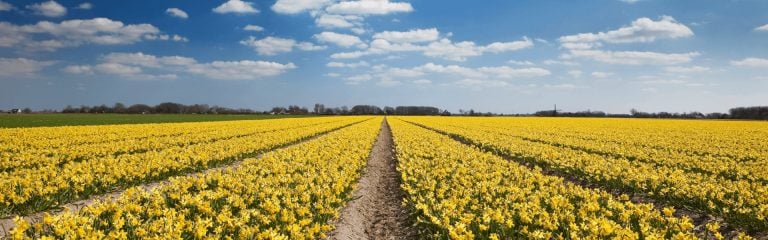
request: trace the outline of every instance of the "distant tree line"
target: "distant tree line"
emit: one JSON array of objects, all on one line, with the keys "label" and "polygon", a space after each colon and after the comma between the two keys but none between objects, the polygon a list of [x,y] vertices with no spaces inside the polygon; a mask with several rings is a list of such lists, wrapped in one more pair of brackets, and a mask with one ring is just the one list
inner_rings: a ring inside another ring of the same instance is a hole
[{"label": "distant tree line", "polygon": [[552,110],[539,111],[533,114],[536,116],[548,116],[571,117],[602,117],[625,118],[651,118],[674,119],[741,119],[764,120],[768,120],[768,106],[755,106],[753,107],[743,107],[731,108],[728,113],[721,113],[717,112],[707,113],[695,112],[697,111],[680,113],[674,112],[645,112],[634,109],[630,110],[630,114],[610,114],[600,111],[561,112],[560,111]]},{"label": "distant tree line", "polygon": [[[201,104],[186,105],[172,102],[166,102],[153,106],[142,104],[135,104],[128,106],[122,103],[116,103],[110,106],[104,104],[92,106],[83,105],[79,106],[66,106],[60,113],[106,113],[129,114],[281,114],[304,115],[312,114],[321,115],[442,115],[450,115],[449,111],[442,111],[436,107],[424,106],[408,106],[386,107],[382,108],[372,105],[356,105],[351,108],[346,106],[336,107],[327,107],[323,104],[315,104],[311,112],[308,108],[295,105],[290,105],[287,107],[277,106],[272,108],[268,111],[256,111],[251,109],[241,108],[237,109]],[[31,113],[32,111],[27,108],[23,113]]]},{"label": "distant tree line", "polygon": [[[282,114],[305,115],[311,114],[320,115],[447,115],[474,116],[503,116],[503,114],[460,109],[457,114],[431,106],[399,106],[393,107],[387,106],[383,108],[373,105],[356,105],[351,108],[346,106],[336,107],[327,107],[323,104],[317,103],[311,110],[297,105],[290,105],[286,107],[274,107],[268,111],[257,111],[245,108],[231,108],[201,104],[186,105],[172,102],[165,102],[154,106],[143,104],[135,104],[128,106],[122,103],[116,103],[111,106],[103,105],[88,106],[84,105],[78,106],[67,106],[59,112],[64,113],[107,113],[130,114]],[[507,116],[591,117],[634,118],[665,118],[688,119],[741,119],[768,120],[768,106],[732,107],[727,114],[715,112],[711,113],[691,112],[684,113],[668,112],[645,112],[635,109],[630,110],[630,114],[612,114],[599,111],[589,111],[565,112],[558,110],[550,110],[538,111],[532,114],[516,114]],[[15,113],[55,113],[60,111],[47,109],[38,111],[34,111],[29,108],[5,110],[0,112]]]},{"label": "distant tree line", "polygon": [[249,109],[242,108],[237,109],[215,106],[210,106],[206,104],[199,104],[187,105],[170,102],[166,102],[153,106],[142,104],[135,104],[127,106],[122,103],[116,103],[111,106],[104,105],[90,106],[82,105],[77,107],[67,106],[61,110],[61,113],[106,113],[129,114],[205,114],[251,114],[262,113]]},{"label": "distant tree line", "polygon": [[354,105],[351,109],[346,106],[336,107],[327,107],[323,104],[315,104],[315,105],[312,113],[322,115],[446,115],[444,114],[450,115],[449,111],[442,111],[436,107],[426,106],[399,106],[395,107],[385,106],[383,109],[377,106],[371,105]]}]

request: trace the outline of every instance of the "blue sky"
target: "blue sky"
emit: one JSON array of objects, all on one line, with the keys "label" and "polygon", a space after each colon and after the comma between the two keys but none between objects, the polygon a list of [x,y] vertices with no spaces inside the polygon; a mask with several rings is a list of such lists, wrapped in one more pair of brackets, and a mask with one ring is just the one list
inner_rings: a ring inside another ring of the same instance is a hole
[{"label": "blue sky", "polygon": [[554,103],[567,111],[598,110],[623,114],[634,108],[646,111],[724,111],[733,106],[768,105],[768,2],[759,0],[621,0],[557,1],[551,0],[495,1],[358,0],[176,1],[25,1],[1,0],[0,5],[0,109],[23,107],[60,109],[67,105],[158,103],[168,101],[190,104],[197,103],[264,110],[277,106],[296,104],[309,107],[318,102],[331,106],[370,104],[381,106],[430,105],[454,111],[465,109],[521,114],[550,108]]}]

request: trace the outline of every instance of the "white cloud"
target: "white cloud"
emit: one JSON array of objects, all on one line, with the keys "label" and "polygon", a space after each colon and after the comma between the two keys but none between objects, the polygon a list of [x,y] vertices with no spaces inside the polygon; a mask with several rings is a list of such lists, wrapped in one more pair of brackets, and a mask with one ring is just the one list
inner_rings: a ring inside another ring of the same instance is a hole
[{"label": "white cloud", "polygon": [[297,44],[296,43],[296,47],[304,51],[314,51],[323,50],[327,48],[327,46],[316,45],[312,43],[308,42],[301,42]]},{"label": "white cloud", "polygon": [[322,42],[331,43],[344,47],[350,47],[355,46],[359,48],[364,48],[368,46],[361,41],[359,37],[352,35],[343,34],[332,32],[324,32],[313,35],[318,41]]},{"label": "white cloud", "polygon": [[254,37],[250,37],[246,40],[240,41],[241,44],[254,48],[259,54],[264,55],[275,55],[279,53],[292,51],[293,48],[296,43],[296,41],[292,39],[288,39],[270,36],[263,39],[258,40]]},{"label": "white cloud", "polygon": [[500,66],[498,67],[481,67],[476,70],[480,71],[480,72],[489,74],[495,78],[520,78],[541,77],[551,75],[551,72],[545,69],[541,68],[513,68],[506,66]]},{"label": "white cloud", "polygon": [[93,8],[93,4],[88,2],[86,2],[79,4],[76,8],[76,9],[85,10],[89,10]]},{"label": "white cloud", "polygon": [[51,0],[49,1],[36,4],[27,5],[26,8],[32,10],[35,14],[44,16],[49,17],[61,17],[67,14],[67,9],[63,6],[55,1]]},{"label": "white cloud", "polygon": [[24,58],[0,58],[0,78],[32,77],[33,77],[42,70],[46,67],[54,64],[56,62],[50,61],[40,61]]},{"label": "white cloud", "polygon": [[[74,65],[66,67],[63,71],[79,74],[90,74],[97,73],[119,75],[125,78],[135,80],[169,80],[176,79],[179,73],[193,74],[213,79],[226,80],[252,80],[281,74],[297,67],[292,63],[283,64],[274,62],[245,60],[237,61],[215,61],[207,63],[200,63],[192,58],[180,56],[156,56],[139,52],[137,53],[111,53],[101,58],[102,62],[94,66],[86,65]],[[147,70],[154,72],[147,74]]]},{"label": "white cloud", "polygon": [[61,70],[65,72],[73,74],[94,74],[94,71],[92,66],[88,65],[70,65]]},{"label": "white cloud", "polygon": [[359,74],[361,75],[356,75],[345,78],[347,84],[352,85],[357,85],[361,83],[362,82],[368,81],[374,78],[369,74]]},{"label": "white cloud", "polygon": [[405,43],[428,42],[437,40],[439,36],[439,31],[435,28],[430,28],[428,29],[414,29],[407,31],[402,32],[394,31],[386,31],[377,33],[373,35],[373,39],[381,39],[385,40],[389,42],[398,43]]},{"label": "white cloud", "polygon": [[504,52],[509,51],[514,51],[532,47],[534,46],[533,41],[526,37],[524,39],[519,41],[507,42],[495,42],[483,47],[482,46],[482,51],[496,53]]},{"label": "white cloud", "polygon": [[265,77],[274,76],[281,74],[288,70],[297,68],[293,63],[283,64],[274,62],[260,61],[243,60],[241,61],[215,61],[210,63],[193,65],[190,69],[189,72],[197,74],[201,74],[210,78],[224,80],[253,80]]},{"label": "white cloud", "polygon": [[384,15],[392,13],[405,12],[411,12],[413,9],[410,3],[402,2],[391,2],[388,0],[361,0],[357,1],[344,1],[336,3],[326,8],[326,11],[332,14],[359,15]]},{"label": "white cloud", "polygon": [[10,4],[1,0],[0,1],[0,11],[9,11],[13,9],[14,8],[13,5]]},{"label": "white cloud", "polygon": [[336,78],[336,77],[340,77],[342,75],[338,73],[328,73],[324,75],[326,76]]},{"label": "white cloud", "polygon": [[700,55],[698,52],[680,53],[662,53],[647,51],[618,51],[600,50],[604,43],[616,44],[621,43],[644,43],[653,42],[660,39],[673,39],[690,37],[694,35],[690,28],[677,22],[674,18],[667,16],[662,16],[657,22],[648,18],[640,18],[636,20],[629,26],[622,27],[616,30],[606,32],[590,33],[584,33],[560,37],[561,48],[568,50],[568,53],[560,56],[565,59],[578,58],[585,58],[606,63],[615,64],[637,65],[646,64],[666,65],[683,63],[691,61],[693,57]]},{"label": "white cloud", "polygon": [[755,28],[754,31],[759,31],[764,32],[768,31],[768,24],[766,24]]},{"label": "white cloud", "polygon": [[271,8],[274,12],[285,14],[294,14],[299,13],[310,10],[314,10],[319,9],[331,3],[331,0],[277,0]]},{"label": "white cloud", "polygon": [[383,78],[378,82],[375,84],[382,87],[392,87],[402,85],[402,82],[388,78]]},{"label": "white cloud", "polygon": [[640,51],[615,51],[593,50],[572,50],[567,54],[562,57],[566,59],[575,58],[584,58],[606,63],[614,64],[633,65],[642,65],[646,64],[651,65],[666,65],[690,62],[692,58],[701,55],[697,52],[693,52],[678,54],[674,54]]},{"label": "white cloud", "polygon": [[620,1],[631,4],[636,3],[642,1],[640,0],[620,0]]},{"label": "white cloud", "polygon": [[354,23],[354,21],[361,21],[362,18],[355,16],[345,16],[339,15],[323,14],[316,18],[315,22],[317,26],[327,28],[350,28],[359,25]]},{"label": "white cloud", "polygon": [[413,78],[422,76],[425,74],[421,71],[415,70],[414,69],[394,68],[389,68],[382,76],[388,77],[409,78]]},{"label": "white cloud", "polygon": [[583,72],[579,70],[571,70],[567,72],[569,73],[568,74],[573,77],[575,78],[579,78],[582,74]]},{"label": "white cloud", "polygon": [[484,52],[499,53],[509,51],[513,51],[528,48],[533,46],[533,42],[526,38],[523,40],[511,42],[495,42],[485,46],[476,46],[474,42],[466,41],[455,43],[446,38],[431,43],[424,48],[424,55],[432,57],[437,57],[455,61],[465,61],[467,57],[481,56]]},{"label": "white cloud", "polygon": [[452,42],[448,39],[445,38],[438,41],[432,42],[425,48],[424,53],[426,56],[443,58],[448,60],[457,61],[465,61],[467,57],[471,57],[478,56],[482,55],[482,51],[480,51],[474,42],[466,41],[455,43]]},{"label": "white cloud", "polygon": [[740,60],[734,60],[729,63],[734,66],[749,67],[768,67],[768,59],[749,57],[751,58],[747,58]]},{"label": "white cloud", "polygon": [[102,63],[95,66],[94,69],[99,72],[102,73],[122,75],[130,75],[142,73],[142,69],[139,67],[126,65],[118,63]]},{"label": "white cloud", "polygon": [[557,65],[572,66],[576,66],[580,65],[579,63],[570,61],[566,61],[549,59],[542,62],[543,64],[548,65]]},{"label": "white cloud", "polygon": [[561,84],[547,84],[543,86],[544,88],[551,89],[567,90],[571,90],[579,88],[579,87],[573,84],[569,83],[563,83]]},{"label": "white cloud", "polygon": [[671,67],[667,67],[666,66],[665,71],[673,73],[698,73],[709,72],[711,69],[707,67],[695,66],[687,67],[673,66]]},{"label": "white cloud", "polygon": [[282,38],[270,36],[262,39],[257,39],[253,37],[240,41],[240,44],[254,48],[259,54],[264,55],[275,55],[279,53],[287,52],[291,52],[295,46],[301,50],[308,51],[320,50],[325,49],[325,46],[318,46],[308,42],[303,42],[297,43],[295,40],[291,39]]},{"label": "white cloud", "polygon": [[591,76],[597,78],[605,78],[609,77],[613,75],[613,73],[609,72],[602,72],[596,71],[591,73]]},{"label": "white cloud", "polygon": [[243,30],[248,31],[252,31],[259,32],[264,30],[264,28],[260,26],[256,25],[253,25],[249,24],[244,27]]},{"label": "white cloud", "polygon": [[170,16],[186,19],[189,17],[187,13],[184,11],[178,8],[168,8],[166,11],[166,13],[170,15]]},{"label": "white cloud", "polygon": [[421,66],[415,67],[414,70],[425,72],[440,73],[445,74],[458,75],[469,78],[486,78],[485,74],[482,73],[474,69],[460,66],[456,65],[448,65],[446,66],[432,63],[428,63]]},{"label": "white cloud", "polygon": [[12,47],[21,46],[33,50],[42,50],[51,51],[65,47],[76,47],[85,44],[114,45],[123,44],[131,44],[145,40],[163,40],[186,41],[186,38],[176,35],[172,36],[161,34],[158,28],[150,24],[126,24],[106,18],[95,18],[82,20],[78,19],[64,21],[57,23],[46,21],[42,21],[32,25],[15,25],[10,23],[0,22],[0,47]]},{"label": "white cloud", "polygon": [[240,14],[259,13],[259,10],[253,7],[253,3],[240,0],[228,0],[228,1],[213,9],[213,12],[221,14],[232,13]]},{"label": "white cloud", "polygon": [[630,26],[626,26],[613,31],[593,33],[583,33],[574,35],[564,36],[559,39],[562,43],[592,43],[596,42],[619,43],[652,42],[658,39],[672,39],[690,37],[694,35],[693,31],[686,26],[678,22],[673,18],[669,16],[663,16],[657,21],[647,18],[640,18],[634,21]]},{"label": "white cloud", "polygon": [[[446,34],[446,37],[438,40],[440,34],[436,28],[429,29],[417,29],[401,32],[387,31],[374,34],[369,48],[362,51],[343,52],[332,54],[330,58],[339,59],[351,59],[371,55],[381,55],[396,52],[420,52],[425,56],[445,59],[455,61],[464,61],[469,57],[480,56],[487,52],[496,53],[519,50],[533,46],[533,42],[527,38],[519,41],[507,42],[496,42],[483,46],[479,46],[470,41],[452,42],[449,38],[452,34]],[[346,35],[350,37],[346,46],[351,46],[352,43],[360,40],[356,36]],[[320,35],[328,33],[328,31],[315,36],[322,41]],[[361,48],[365,47],[364,43],[356,45]]]},{"label": "white cloud", "polygon": [[431,84],[432,82],[431,80],[425,79],[420,79],[413,81],[414,84],[418,84],[422,85]]},{"label": "white cloud", "polygon": [[352,63],[332,62],[328,62],[330,63],[326,64],[327,67],[344,68],[349,68],[366,67],[371,65],[368,62],[364,61],[358,61],[360,62]]},{"label": "white cloud", "polygon": [[531,66],[536,65],[533,62],[529,61],[510,60],[509,60],[508,63],[516,65],[527,66]]}]

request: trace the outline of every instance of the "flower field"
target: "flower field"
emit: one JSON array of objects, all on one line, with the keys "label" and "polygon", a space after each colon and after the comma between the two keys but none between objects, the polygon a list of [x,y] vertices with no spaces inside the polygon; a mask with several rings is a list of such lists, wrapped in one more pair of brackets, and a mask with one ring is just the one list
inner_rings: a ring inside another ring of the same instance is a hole
[{"label": "flower field", "polygon": [[[768,187],[764,179],[768,158],[765,138],[768,134],[768,124],[760,122],[739,122],[632,120],[601,119],[527,118],[458,118],[410,117],[402,119],[412,125],[431,130],[432,134],[441,133],[473,147],[517,163],[529,165],[548,170],[549,174],[567,177],[590,187],[619,194],[628,198],[638,198],[710,217],[709,228],[722,230],[720,225],[728,225],[731,230],[754,233],[768,231]],[[488,170],[472,167],[473,171],[486,175]],[[415,143],[409,142],[397,146],[406,149]],[[545,181],[534,181],[540,186]],[[397,143],[398,132],[394,130]],[[457,154],[450,154],[461,156],[470,154]],[[438,142],[451,142],[444,139]]]},{"label": "flower field", "polygon": [[0,137],[3,147],[0,159],[0,215],[23,214],[46,209],[74,200],[151,181],[200,170],[227,163],[239,158],[250,156],[361,121],[365,118],[316,118],[312,119],[287,119],[254,121],[170,124],[160,124],[76,127],[3,129]]},{"label": "flower field", "polygon": [[[391,139],[393,173],[399,176],[402,205],[421,239],[763,239],[768,231],[768,124],[761,122],[564,118],[384,117],[358,116],[212,122],[0,129],[0,215],[5,218],[41,213],[37,219],[16,217],[8,238],[91,239],[327,239],[358,185],[374,148],[381,149],[381,138]],[[77,211],[44,212],[77,200],[115,191],[122,193],[116,199],[98,200]],[[162,182],[149,191],[142,184]],[[378,135],[391,130],[391,138]],[[221,165],[231,167],[206,172]]]}]

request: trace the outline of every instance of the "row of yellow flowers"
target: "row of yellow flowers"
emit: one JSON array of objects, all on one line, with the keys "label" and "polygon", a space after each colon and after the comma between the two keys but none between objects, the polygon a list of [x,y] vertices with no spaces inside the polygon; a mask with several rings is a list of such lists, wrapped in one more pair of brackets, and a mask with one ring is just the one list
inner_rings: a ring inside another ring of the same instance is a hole
[{"label": "row of yellow flowers", "polygon": [[[280,126],[281,131],[262,132],[244,136],[184,146],[173,145],[165,148],[133,154],[109,155],[99,158],[70,162],[60,166],[54,164],[33,168],[24,168],[9,172],[0,172],[0,216],[11,214],[23,214],[43,210],[84,197],[151,181],[161,180],[173,176],[205,169],[230,162],[236,159],[251,156],[287,144],[340,128],[365,119],[364,117],[348,117],[333,121],[317,124],[291,128],[296,122],[292,121],[283,122],[277,121],[269,124]],[[249,122],[236,122],[230,124],[241,125],[241,132],[249,132]],[[143,125],[137,125],[133,132],[138,133],[144,132]],[[203,127],[209,123],[196,123]]]},{"label": "row of yellow flowers", "polygon": [[[406,201],[418,214],[418,222],[431,233],[433,238],[452,239],[698,239],[692,231],[694,226],[690,219],[673,217],[673,209],[655,210],[651,204],[633,204],[626,196],[617,199],[610,194],[602,191],[584,188],[565,181],[561,178],[542,174],[540,170],[532,170],[470,146],[465,145],[446,136],[397,119],[390,119],[396,148],[399,169],[403,180],[403,188],[408,195]],[[716,232],[706,232],[712,237],[721,236]]]},{"label": "row of yellow flowers", "polygon": [[163,149],[172,146],[180,146],[229,138],[240,137],[262,132],[277,131],[282,129],[319,124],[338,120],[331,118],[314,118],[305,120],[291,119],[252,121],[214,122],[203,124],[195,123],[169,124],[119,125],[109,126],[33,128],[0,129],[0,140],[3,144],[0,150],[0,172],[9,172],[19,168],[31,168],[50,165],[62,165],[70,161],[80,161],[114,155],[126,154]]},{"label": "row of yellow flowers", "polygon": [[[298,145],[264,154],[261,158],[246,159],[243,164],[234,169],[213,172],[193,177],[174,177],[166,184],[148,193],[133,187],[115,201],[108,201],[89,206],[76,213],[67,212],[60,215],[46,215],[40,222],[32,223],[17,219],[17,227],[12,232],[14,239],[36,238],[93,239],[137,239],[312,239],[325,238],[324,234],[332,229],[332,220],[347,200],[363,168],[380,128],[382,118],[374,118],[328,134]],[[355,121],[360,118],[348,118]]]},{"label": "row of yellow flowers", "polygon": [[[500,118],[480,121],[473,119],[472,130],[495,131],[511,136],[605,155],[609,155],[677,168],[687,171],[720,176],[733,180],[745,179],[751,181],[768,182],[768,141],[763,140],[768,134],[768,125],[760,122],[724,122],[631,120],[581,119],[577,121],[569,119],[557,119],[537,118],[534,122],[527,118],[519,119]],[[467,126],[460,123],[457,127]]]},{"label": "row of yellow flowers", "polygon": [[[408,120],[442,132],[458,136],[486,149],[523,161],[546,167],[604,187],[608,189],[644,194],[648,197],[681,207],[688,207],[721,217],[734,226],[747,231],[768,231],[768,186],[758,181],[743,180],[734,180],[715,174],[708,174],[679,168],[674,164],[658,164],[654,161],[666,161],[677,162],[676,155],[669,155],[664,159],[656,159],[652,162],[628,158],[621,155],[605,155],[579,149],[570,148],[511,136],[506,127],[512,125],[518,129],[527,127],[524,120],[507,118],[507,124],[502,121],[506,119],[494,120],[499,127],[497,131],[492,128],[476,127],[485,120],[474,118],[461,119],[441,118],[409,118]],[[649,124],[646,122],[627,120],[616,124]],[[661,128],[653,133],[663,136],[671,130]],[[609,136],[617,141],[623,141],[624,135],[616,134]],[[646,136],[654,128],[640,125],[635,128],[645,129]],[[699,138],[687,139],[691,146],[707,144],[695,143]],[[699,164],[694,158],[690,158],[690,165]],[[685,138],[666,142],[685,142]],[[604,131],[610,131],[611,124],[607,124]],[[750,172],[757,172],[762,169],[749,169]],[[579,129],[576,124],[570,123],[574,129]],[[685,121],[675,121],[675,124],[685,123]],[[555,139],[548,139],[556,143],[561,141]],[[535,123],[538,118],[527,120]],[[673,148],[682,148],[685,146],[677,145]],[[751,131],[762,131],[761,127]],[[582,131],[587,137],[589,132]],[[578,122],[584,120],[570,119]],[[696,121],[690,124],[701,124]],[[664,120],[657,124],[665,124]],[[748,138],[744,144],[750,143]],[[702,165],[709,164],[705,160]],[[714,138],[725,138],[720,136]]]}]

